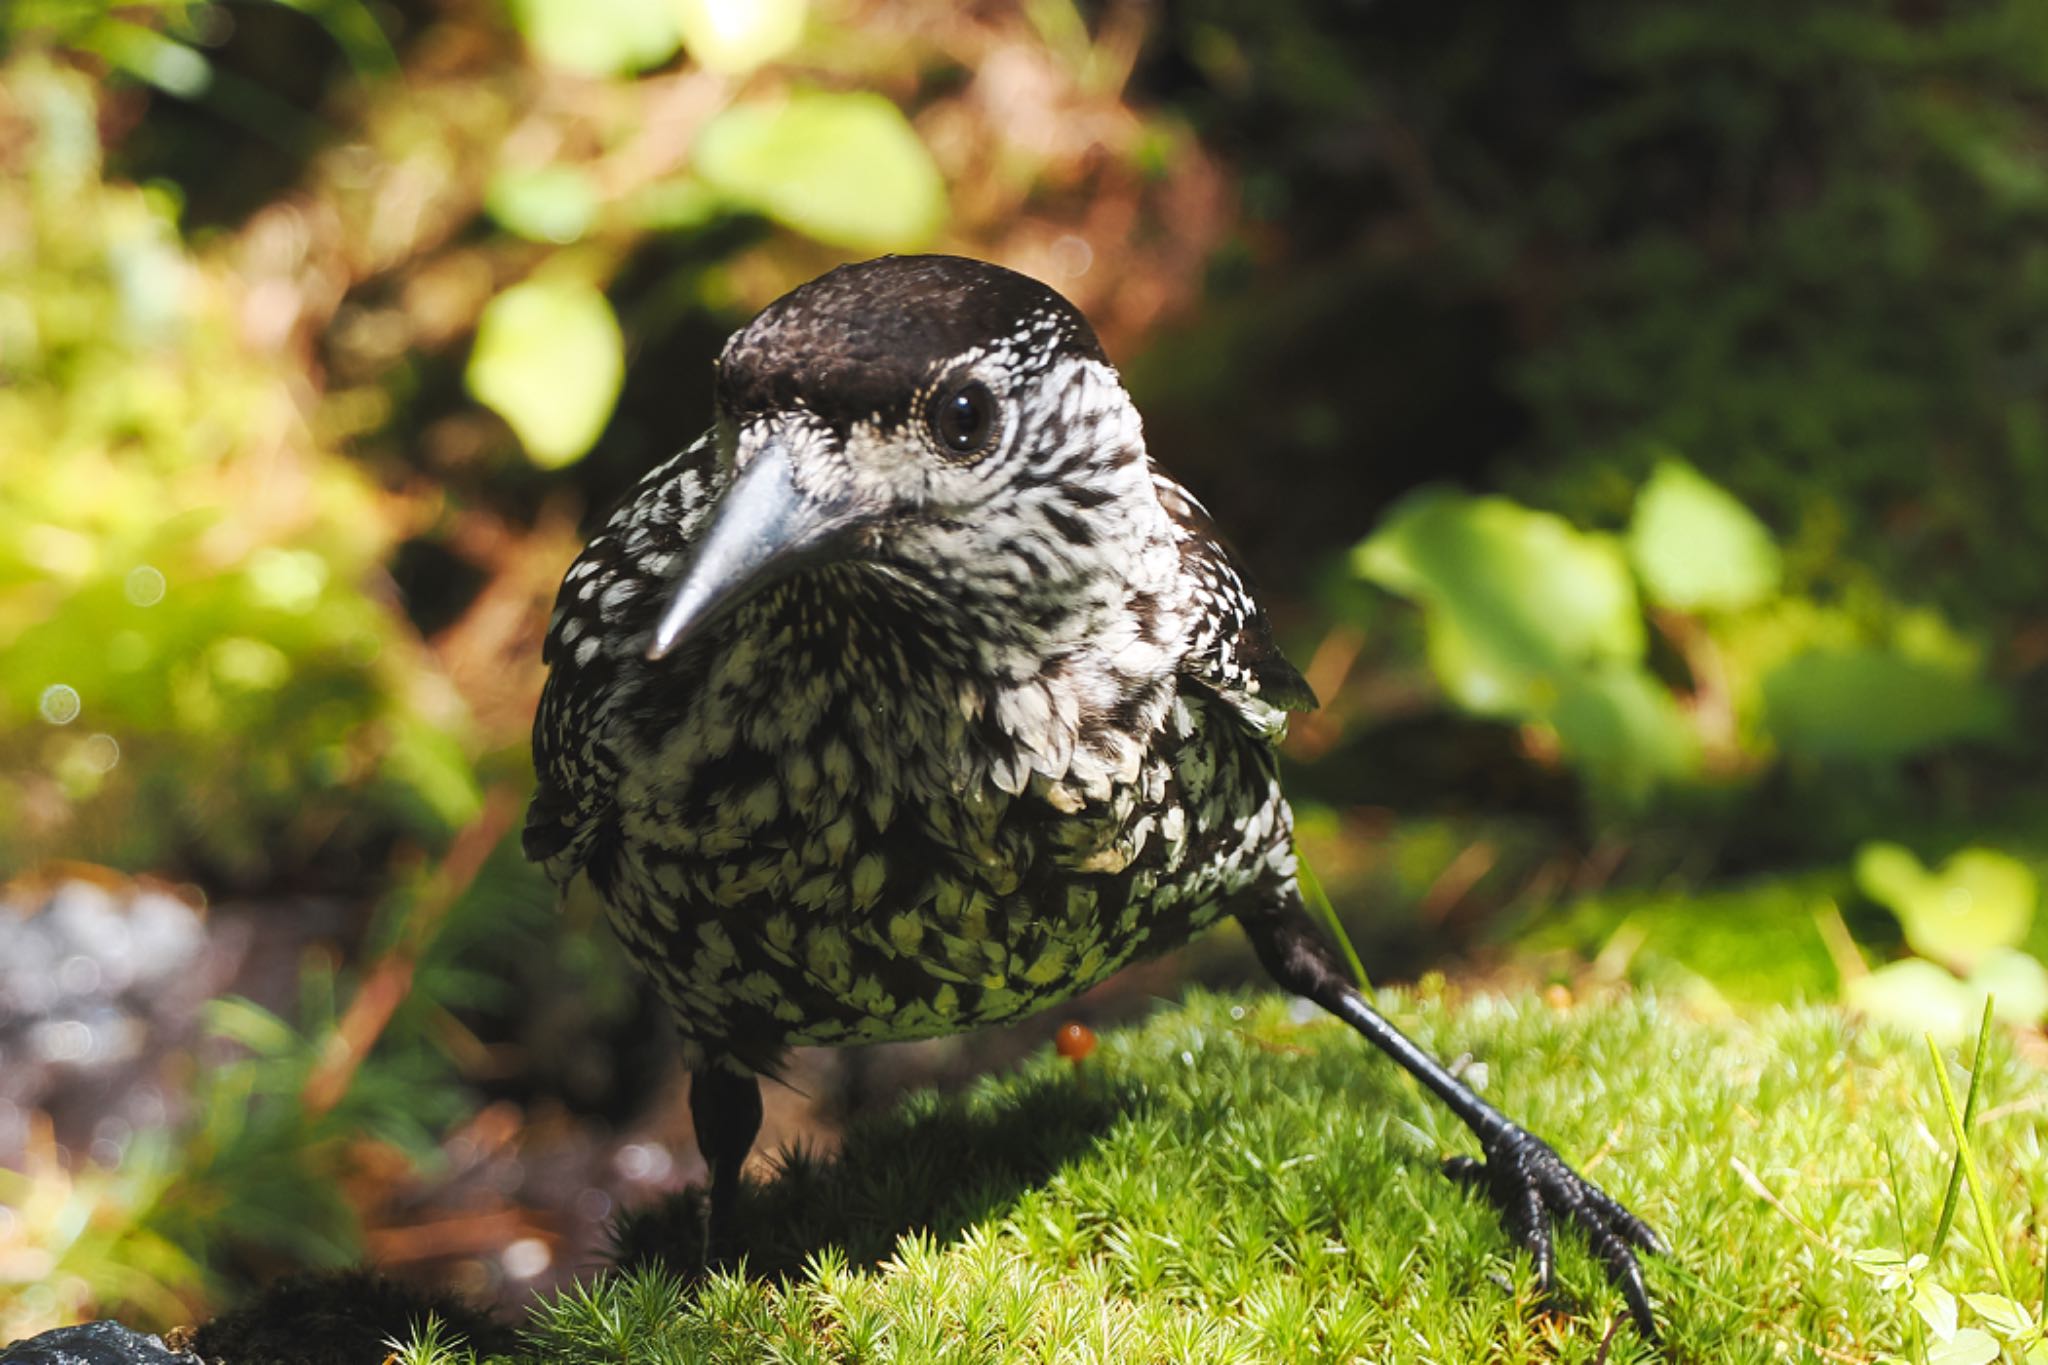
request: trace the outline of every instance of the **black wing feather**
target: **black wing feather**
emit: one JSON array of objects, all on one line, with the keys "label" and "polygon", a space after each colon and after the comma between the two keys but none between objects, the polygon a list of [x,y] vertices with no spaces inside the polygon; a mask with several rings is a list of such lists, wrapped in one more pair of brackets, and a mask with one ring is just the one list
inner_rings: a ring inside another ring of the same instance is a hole
[{"label": "black wing feather", "polygon": [[1248,574],[1241,568],[1204,507],[1181,486],[1155,472],[1155,487],[1159,500],[1178,530],[1184,569],[1197,584],[1197,600],[1202,619],[1183,670],[1256,721],[1257,704],[1287,712],[1313,710],[1319,703],[1308,683],[1274,643],[1269,620],[1257,600]]}]

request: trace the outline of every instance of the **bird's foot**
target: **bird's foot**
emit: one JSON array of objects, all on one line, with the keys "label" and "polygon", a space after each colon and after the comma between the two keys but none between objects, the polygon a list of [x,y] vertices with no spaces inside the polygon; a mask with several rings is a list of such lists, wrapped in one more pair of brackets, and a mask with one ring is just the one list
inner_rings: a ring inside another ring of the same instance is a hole
[{"label": "bird's foot", "polygon": [[1554,1289],[1554,1255],[1551,1230],[1554,1220],[1575,1225],[1605,1267],[1609,1280],[1620,1290],[1642,1335],[1650,1341],[1658,1340],[1656,1325],[1635,1250],[1663,1254],[1667,1248],[1653,1230],[1610,1195],[1572,1169],[1544,1140],[1512,1124],[1485,1145],[1485,1160],[1457,1156],[1444,1162],[1446,1174],[1480,1189],[1499,1209],[1511,1238],[1533,1256],[1539,1287],[1547,1297]]}]

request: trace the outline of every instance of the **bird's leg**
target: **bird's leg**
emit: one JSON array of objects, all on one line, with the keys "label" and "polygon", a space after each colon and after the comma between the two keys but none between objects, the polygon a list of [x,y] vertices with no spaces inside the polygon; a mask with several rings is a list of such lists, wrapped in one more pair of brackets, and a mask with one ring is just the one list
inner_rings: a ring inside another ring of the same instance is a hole
[{"label": "bird's leg", "polygon": [[1624,1297],[1639,1328],[1648,1339],[1656,1340],[1655,1320],[1633,1248],[1660,1253],[1666,1249],[1655,1233],[1624,1206],[1572,1169],[1543,1141],[1490,1105],[1373,1008],[1291,898],[1289,903],[1238,915],[1263,965],[1282,986],[1311,1000],[1341,1018],[1423,1083],[1474,1132],[1484,1153],[1484,1161],[1459,1156],[1444,1163],[1448,1174],[1483,1190],[1500,1211],[1510,1236],[1533,1256],[1540,1288],[1547,1294],[1553,1287],[1554,1263],[1550,1225],[1557,1219],[1576,1224]]},{"label": "bird's leg", "polygon": [[738,1073],[712,1062],[693,1069],[689,1101],[697,1142],[711,1174],[705,1261],[707,1267],[717,1262],[734,1244],[736,1207],[743,1164],[759,1130],[763,1112],[758,1080],[754,1075]]}]

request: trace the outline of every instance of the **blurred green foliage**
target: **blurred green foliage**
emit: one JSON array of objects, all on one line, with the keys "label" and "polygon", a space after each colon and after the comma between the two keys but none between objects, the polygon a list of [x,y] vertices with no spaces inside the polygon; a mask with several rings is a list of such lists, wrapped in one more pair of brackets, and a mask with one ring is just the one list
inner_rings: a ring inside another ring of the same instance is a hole
[{"label": "blurred green foliage", "polygon": [[1845,983],[1848,1002],[1867,1012],[1952,1042],[1965,1036],[1989,1001],[1997,1017],[2029,1029],[2048,1021],[2048,967],[2024,949],[2036,907],[2039,880],[2030,866],[1993,848],[1961,848],[1937,869],[1926,869],[1910,851],[1890,843],[1872,843],[1859,851],[1854,870],[1860,890],[1896,915],[1908,945],[1922,957],[1895,961]]},{"label": "blurred green foliage", "polygon": [[605,427],[619,392],[624,368],[623,339],[610,306],[598,288],[572,278],[536,278],[514,285],[493,298],[480,317],[468,369],[470,391],[506,419],[535,463],[555,468],[585,454]]},{"label": "blurred green foliage", "polygon": [[95,94],[83,76],[29,59],[5,68],[5,99],[13,116],[0,191],[0,435],[0,581],[0,835],[0,867],[59,852],[140,868],[195,858],[232,877],[266,875],[314,856],[323,841],[391,824],[440,838],[475,814],[476,788],[461,742],[461,705],[430,669],[378,585],[394,538],[361,474],[314,443],[290,362],[240,342],[234,293],[180,242],[172,195],[101,180]]},{"label": "blurred green foliage", "polygon": [[[1893,763],[1938,746],[2008,735],[2006,696],[1983,677],[1982,654],[1931,612],[1880,607],[1871,623],[1815,599],[1781,593],[1778,549],[1767,531],[1738,501],[1688,466],[1667,462],[1644,484],[1625,539],[1576,529],[1559,516],[1500,499],[1426,490],[1401,503],[1352,556],[1358,574],[1424,606],[1428,662],[1448,697],[1466,710],[1540,726],[1578,770],[1610,819],[1643,805],[1658,789],[1688,782],[1752,780],[1778,755],[1859,764]],[[1653,608],[1681,676],[1669,683],[1652,671],[1645,608]]]}]

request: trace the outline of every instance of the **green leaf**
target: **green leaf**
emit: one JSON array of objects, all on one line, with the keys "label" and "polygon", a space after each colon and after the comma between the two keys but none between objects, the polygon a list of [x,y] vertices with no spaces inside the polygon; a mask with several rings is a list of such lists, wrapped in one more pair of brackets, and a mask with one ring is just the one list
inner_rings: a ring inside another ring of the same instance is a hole
[{"label": "green leaf", "polygon": [[1734,497],[1684,463],[1662,462],[1640,492],[1628,536],[1629,554],[1652,601],[1684,611],[1735,610],[1758,603],[1776,593],[1782,572],[1779,552],[1767,528]]},{"label": "green leaf", "polygon": [[1961,1297],[1999,1336],[2012,1337],[2031,1330],[2034,1325],[2032,1314],[2026,1306],[2002,1295],[1982,1293],[1966,1293]]},{"label": "green leaf", "polygon": [[724,196],[692,176],[680,175],[655,181],[627,197],[620,205],[621,216],[633,226],[649,231],[669,231],[693,230],[714,221],[729,209]]},{"label": "green leaf", "polygon": [[504,170],[494,176],[486,192],[486,208],[501,225],[527,239],[560,244],[574,241],[584,236],[595,219],[600,205],[597,189],[586,172],[572,166],[545,166],[527,170]]},{"label": "green leaf", "polygon": [[1944,1043],[1958,1043],[1968,1036],[1982,1000],[1961,981],[1936,963],[1912,957],[1886,965],[1847,984],[1844,1000],[1852,1009],[1911,1033],[1931,1034]]},{"label": "green leaf", "polygon": [[1998,1356],[2000,1348],[1996,1340],[1979,1329],[1966,1328],[1958,1330],[1950,1339],[1930,1344],[1926,1358],[1928,1365],[1986,1365]]},{"label": "green leaf", "polygon": [[1954,1337],[1958,1328],[1958,1306],[1956,1298],[1950,1291],[1931,1281],[1923,1281],[1915,1285],[1911,1298],[1913,1307],[1937,1338],[1946,1342]]},{"label": "green leaf", "polygon": [[2005,696],[1978,679],[1878,648],[1808,649],[1779,665],[1762,681],[1768,727],[1786,750],[1819,758],[1885,760],[1901,758],[1944,743],[1996,737],[2007,725]]},{"label": "green leaf", "polygon": [[623,377],[623,338],[608,301],[593,285],[564,278],[541,278],[514,285],[495,297],[484,309],[467,372],[469,392],[507,420],[536,464],[551,468],[567,465],[586,453],[603,430],[613,410]]},{"label": "green leaf", "polygon": [[1852,1253],[1852,1263],[1876,1280],[1883,1289],[1890,1290],[1911,1282],[1925,1268],[1928,1259],[1925,1255],[1916,1253],[1910,1257],[1898,1250],[1890,1248],[1873,1248]]},{"label": "green leaf", "polygon": [[279,1056],[291,1049],[298,1041],[296,1033],[282,1018],[243,997],[220,997],[207,1002],[204,1008],[204,1019],[209,1033],[239,1044],[260,1056]]},{"label": "green leaf", "polygon": [[699,64],[713,70],[741,76],[790,50],[801,37],[807,6],[806,0],[675,0],[675,13],[684,46]]},{"label": "green leaf", "polygon": [[2023,1028],[2033,1029],[2048,1018],[2048,968],[2031,955],[2014,948],[1996,948],[1987,953],[1970,974],[1966,984],[1974,994],[1991,997],[1998,1018]]},{"label": "green leaf", "polygon": [[1695,736],[1672,697],[1640,666],[1612,664],[1564,679],[1549,718],[1566,753],[1606,792],[1628,802],[1640,801],[1664,780],[1692,772],[1698,765],[1699,751]]},{"label": "green leaf", "polygon": [[2038,891],[2036,876],[2028,866],[1999,851],[1980,847],[1965,848],[1952,855],[1937,872],[1930,873],[1911,852],[1897,845],[1883,842],[1865,845],[1856,856],[1856,880],[1866,895],[1890,908],[1897,915],[1909,944],[1919,954],[1971,970],[1994,949],[2015,947],[2024,937],[2033,917]]},{"label": "green leaf", "polygon": [[611,75],[641,70],[667,60],[678,50],[681,38],[671,0],[510,0],[514,23],[529,43],[549,62],[590,75]]},{"label": "green leaf", "polygon": [[909,122],[895,105],[878,94],[805,92],[779,102],[742,104],[722,112],[703,129],[694,151],[695,168],[704,181],[740,204],[827,243],[865,251],[905,249],[923,244],[938,230],[947,208],[945,186],[934,162]]},{"label": "green leaf", "polygon": [[1432,663],[1450,694],[1473,711],[1506,715],[1554,700],[1554,676],[1600,662],[1640,662],[1646,643],[1635,589],[1622,552],[1612,537],[1579,532],[1562,518],[1495,497],[1474,497],[1443,490],[1426,490],[1399,503],[1380,529],[1353,551],[1353,568],[1365,578],[1421,604],[1427,612]]}]

